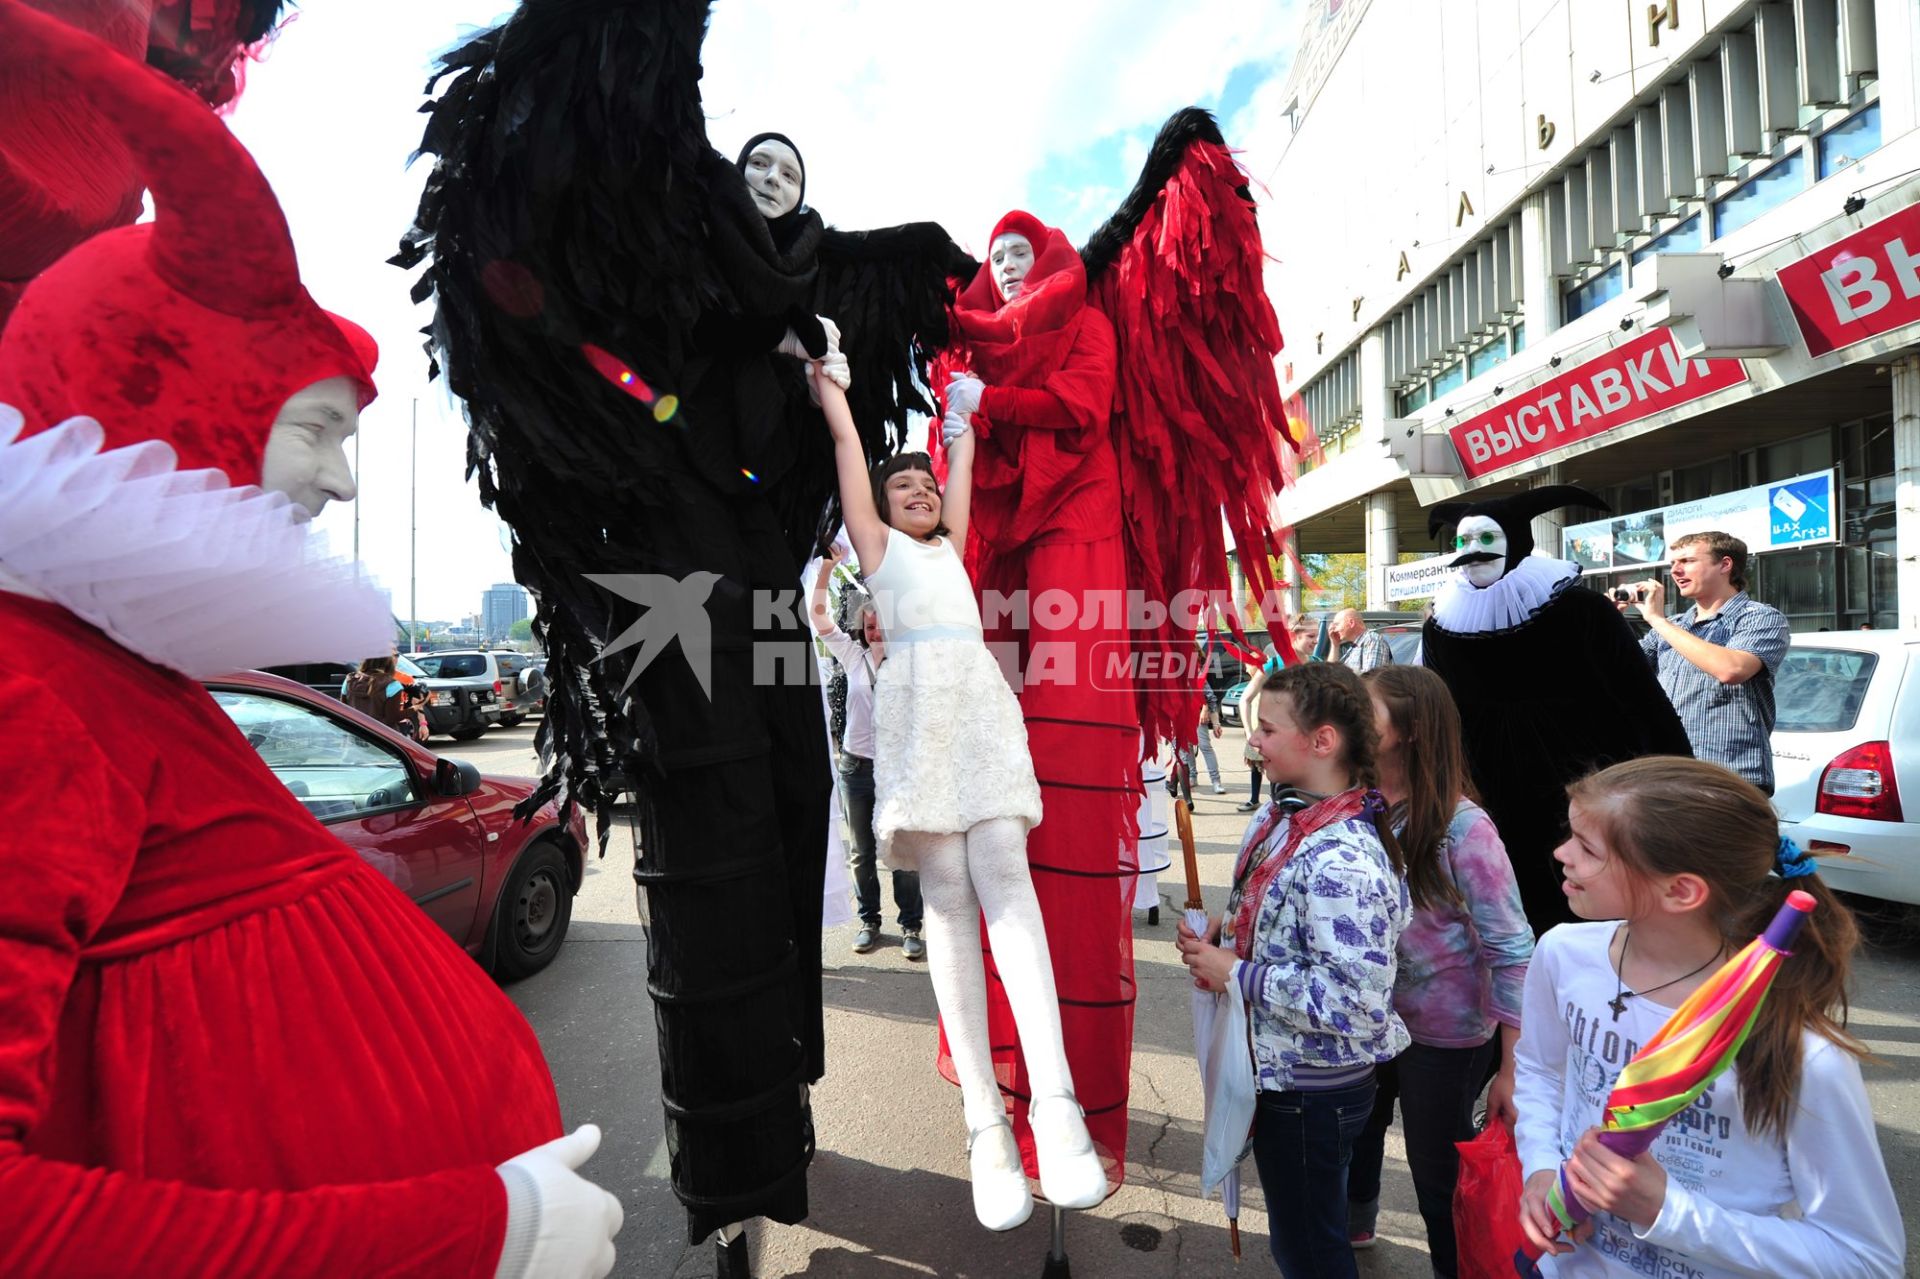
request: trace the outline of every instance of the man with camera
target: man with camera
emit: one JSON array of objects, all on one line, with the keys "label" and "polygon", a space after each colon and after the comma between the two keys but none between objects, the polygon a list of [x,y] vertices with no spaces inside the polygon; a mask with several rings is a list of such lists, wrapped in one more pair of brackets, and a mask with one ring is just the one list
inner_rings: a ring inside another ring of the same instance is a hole
[{"label": "man with camera", "polygon": [[1783,614],[1745,594],[1747,549],[1743,541],[1722,532],[1710,531],[1681,536],[1671,544],[1671,574],[1679,594],[1694,604],[1686,613],[1671,619],[1665,615],[1665,587],[1652,579],[1613,593],[1621,613],[1635,607],[1652,629],[1640,643],[1687,732],[1697,757],[1722,764],[1771,794],[1775,786],[1770,739],[1776,716],[1774,678],[1789,646],[1789,626]]}]

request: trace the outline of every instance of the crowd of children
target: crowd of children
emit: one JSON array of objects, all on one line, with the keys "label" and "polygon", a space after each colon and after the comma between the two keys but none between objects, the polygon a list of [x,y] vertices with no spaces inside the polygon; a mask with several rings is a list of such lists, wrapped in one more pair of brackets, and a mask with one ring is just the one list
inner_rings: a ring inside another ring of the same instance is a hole
[{"label": "crowd of children", "polygon": [[[1820,883],[1807,856],[1782,837],[1766,795],[1716,764],[1653,756],[1603,769],[1572,788],[1571,832],[1556,853],[1577,923],[1548,930],[1535,944],[1498,831],[1470,795],[1457,715],[1443,682],[1422,667],[1384,667],[1361,677],[1335,663],[1305,663],[1271,673],[1243,704],[1250,747],[1274,793],[1247,828],[1225,914],[1205,937],[1181,926],[1178,947],[1199,988],[1240,991],[1248,1004],[1260,1095],[1250,1145],[1270,1212],[1272,1257],[1288,1278],[1357,1275],[1355,1250],[1373,1244],[1385,1132],[1397,1101],[1435,1275],[1515,1272],[1515,1259],[1457,1256],[1452,1224],[1458,1142],[1473,1137],[1475,1103],[1485,1089],[1487,1121],[1513,1129],[1526,1182],[1517,1221],[1545,1276],[1897,1276],[1904,1272],[1905,1237],[1858,1067],[1864,1049],[1846,1028],[1846,975],[1857,932],[1848,909]],[[1681,1002],[1763,929],[1793,888],[1811,892],[1817,904],[1734,1063],[1637,1158],[1621,1157],[1597,1139],[1605,1103],[1621,1071]],[[1565,1184],[1594,1215],[1564,1235],[1547,1196],[1564,1166]]]}]

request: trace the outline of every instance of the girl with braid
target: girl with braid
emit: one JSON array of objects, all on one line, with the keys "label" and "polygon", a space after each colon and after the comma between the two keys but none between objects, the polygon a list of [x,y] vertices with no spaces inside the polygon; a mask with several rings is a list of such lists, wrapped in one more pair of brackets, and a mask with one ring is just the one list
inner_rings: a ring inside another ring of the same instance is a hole
[{"label": "girl with braid", "polygon": [[1272,1255],[1284,1276],[1352,1276],[1357,1273],[1347,1233],[1346,1182],[1354,1143],[1367,1124],[1374,1100],[1376,1067],[1405,1051],[1410,1036],[1393,1006],[1397,940],[1411,912],[1402,858],[1377,787],[1377,736],[1371,702],[1358,674],[1336,663],[1291,666],[1271,674],[1260,693],[1251,740],[1276,796],[1252,821],[1240,853],[1226,913],[1202,938],[1182,925],[1177,943],[1199,989],[1221,991],[1236,982],[1248,1005],[1259,1093],[1252,1148],[1270,1213]]}]

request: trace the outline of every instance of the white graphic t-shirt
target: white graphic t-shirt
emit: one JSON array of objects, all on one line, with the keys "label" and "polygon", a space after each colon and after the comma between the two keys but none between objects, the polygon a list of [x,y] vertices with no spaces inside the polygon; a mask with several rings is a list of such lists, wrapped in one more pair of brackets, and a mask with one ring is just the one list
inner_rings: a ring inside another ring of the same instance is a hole
[{"label": "white graphic t-shirt", "polygon": [[[1671,1121],[1650,1149],[1669,1177],[1660,1216],[1644,1231],[1607,1213],[1596,1214],[1596,1232],[1573,1253],[1541,1260],[1542,1274],[1565,1277],[1652,1276],[1661,1279],[1717,1279],[1724,1276],[1900,1276],[1904,1262],[1904,1230],[1878,1145],[1858,1062],[1823,1038],[1807,1033],[1798,1106],[1783,1141],[1757,1138],[1747,1130],[1734,1070],[1722,1075],[1688,1108]],[[1674,1011],[1646,997],[1630,997],[1617,1020],[1610,1005],[1618,985],[1609,954],[1615,921],[1558,926],[1539,940],[1526,981],[1522,1034],[1516,1051],[1518,1123],[1515,1134],[1524,1177],[1557,1167],[1587,1129],[1601,1123],[1607,1096],[1620,1072]]]}]

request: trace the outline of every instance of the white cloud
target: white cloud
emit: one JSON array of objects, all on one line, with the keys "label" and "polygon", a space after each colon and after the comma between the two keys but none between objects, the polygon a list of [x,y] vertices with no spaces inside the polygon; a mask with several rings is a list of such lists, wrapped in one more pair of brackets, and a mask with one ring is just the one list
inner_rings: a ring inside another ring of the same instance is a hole
[{"label": "white cloud", "polygon": [[[1191,0],[1180,7],[1157,0],[989,0],[968,4],[851,0],[804,5],[718,0],[705,47],[703,91],[712,143],[730,155],[753,133],[773,129],[792,135],[808,160],[808,200],[832,223],[854,229],[932,218],[975,251],[998,215],[1016,205],[1080,231],[1103,218],[1133,181],[1142,152],[1136,139],[1117,148],[1110,169],[1078,189],[1068,207],[1031,207],[1049,174],[1104,140],[1153,126],[1180,106],[1217,99],[1234,67],[1271,62],[1281,72],[1297,28],[1298,0]],[[232,127],[254,152],[287,209],[309,288],[321,303],[365,324],[382,344],[381,397],[363,419],[360,527],[362,556],[395,592],[396,613],[408,614],[409,448],[413,402],[419,403],[418,570],[420,616],[454,619],[477,610],[484,587],[511,575],[498,524],[464,480],[465,426],[439,385],[428,386],[418,332],[427,315],[407,302],[408,276],[384,264],[410,219],[426,169],[404,167],[422,128],[421,95],[434,56],[511,10],[499,0],[331,0],[302,7],[265,64],[255,68]],[[352,537],[353,510],[338,507],[320,520],[342,546]]]}]

